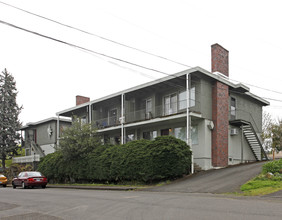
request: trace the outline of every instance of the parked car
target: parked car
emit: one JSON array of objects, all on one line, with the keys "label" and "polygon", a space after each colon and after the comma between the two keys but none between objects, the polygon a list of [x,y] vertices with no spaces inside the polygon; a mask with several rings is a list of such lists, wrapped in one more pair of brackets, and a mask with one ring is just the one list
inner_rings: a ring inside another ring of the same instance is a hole
[{"label": "parked car", "polygon": [[1,186],[6,187],[7,183],[7,179],[4,175],[0,174],[0,185],[3,185]]},{"label": "parked car", "polygon": [[12,184],[14,189],[18,186],[20,186],[23,188],[32,187],[32,188],[41,186],[42,188],[46,188],[47,182],[47,178],[39,172],[37,171],[23,171],[25,172],[21,172],[17,177],[12,180]]}]

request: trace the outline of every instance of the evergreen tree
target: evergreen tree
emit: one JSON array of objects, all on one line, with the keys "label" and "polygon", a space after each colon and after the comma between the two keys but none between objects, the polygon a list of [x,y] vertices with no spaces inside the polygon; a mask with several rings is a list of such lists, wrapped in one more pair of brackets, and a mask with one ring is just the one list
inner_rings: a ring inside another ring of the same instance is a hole
[{"label": "evergreen tree", "polygon": [[272,130],[271,128],[272,134],[272,142],[273,150],[274,148],[277,152],[282,151],[282,119],[281,119],[279,120],[278,121],[278,122],[272,125]]},{"label": "evergreen tree", "polygon": [[2,166],[5,170],[5,160],[9,158],[16,153],[18,146],[17,142],[18,142],[20,138],[20,134],[17,132],[20,128],[21,124],[18,118],[22,108],[17,105],[16,101],[17,93],[16,84],[13,77],[6,69],[0,74],[0,158],[2,161]]}]

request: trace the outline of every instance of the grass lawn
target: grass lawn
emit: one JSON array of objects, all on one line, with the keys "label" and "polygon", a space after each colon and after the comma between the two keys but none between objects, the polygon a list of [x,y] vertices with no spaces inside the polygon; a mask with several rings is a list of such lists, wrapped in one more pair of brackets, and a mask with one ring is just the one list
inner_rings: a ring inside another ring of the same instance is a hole
[{"label": "grass lawn", "polygon": [[265,195],[276,192],[282,190],[282,159],[274,161],[271,161],[263,165],[262,169],[262,173],[253,179],[242,185],[240,189],[243,193],[235,193],[236,195],[249,196],[258,196]]},{"label": "grass lawn", "polygon": [[243,193],[239,195],[250,196],[259,196],[268,194],[276,192],[280,190],[282,190],[282,181],[277,180],[265,179],[259,179],[259,177],[257,177],[243,185],[240,188]]}]

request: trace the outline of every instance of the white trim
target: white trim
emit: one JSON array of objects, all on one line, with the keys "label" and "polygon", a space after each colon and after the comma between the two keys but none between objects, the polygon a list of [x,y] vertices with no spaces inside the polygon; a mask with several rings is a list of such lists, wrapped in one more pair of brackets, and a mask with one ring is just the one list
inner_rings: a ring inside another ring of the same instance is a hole
[{"label": "white trim", "polygon": [[[57,118],[55,117],[50,117],[52,118],[48,118],[37,122],[30,122],[20,128],[20,130],[23,130],[32,126],[34,126],[45,123],[52,121],[57,121]],[[60,119],[61,122],[73,122],[69,119]]]},{"label": "white trim", "polygon": [[180,77],[197,71],[207,76],[223,83],[235,89],[239,89],[239,88],[243,89],[246,93],[245,94],[250,96],[255,99],[265,104],[265,105],[269,105],[269,102],[261,98],[250,93],[249,94],[250,88],[240,83],[236,84],[235,85],[232,81],[227,78],[210,72],[200,67],[194,67],[174,74],[146,83],[115,93],[86,103],[66,109],[56,113],[56,115],[60,115],[80,108],[85,106],[94,104],[108,99],[120,96],[122,94],[130,93],[131,92],[144,88],[164,82],[175,78],[176,77]]}]

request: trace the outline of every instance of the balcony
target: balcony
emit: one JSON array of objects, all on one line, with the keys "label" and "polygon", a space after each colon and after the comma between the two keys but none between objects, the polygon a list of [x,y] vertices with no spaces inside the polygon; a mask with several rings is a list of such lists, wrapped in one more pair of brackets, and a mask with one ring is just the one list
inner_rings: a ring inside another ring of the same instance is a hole
[{"label": "balcony", "polygon": [[[149,109],[144,108],[139,110],[127,112],[125,109],[124,119],[124,124],[143,121],[152,119],[157,118],[167,117],[173,115],[182,113],[186,112],[186,100],[184,100],[183,103],[181,102],[170,103],[166,105],[153,106],[153,107]],[[96,128],[101,129],[121,125],[121,120],[122,122],[121,116],[111,116],[113,117],[102,118],[94,120],[94,124]]]},{"label": "balcony", "polygon": [[35,155],[20,157],[15,157],[12,159],[12,163],[26,163],[39,162],[40,160],[40,155],[36,154]]}]

